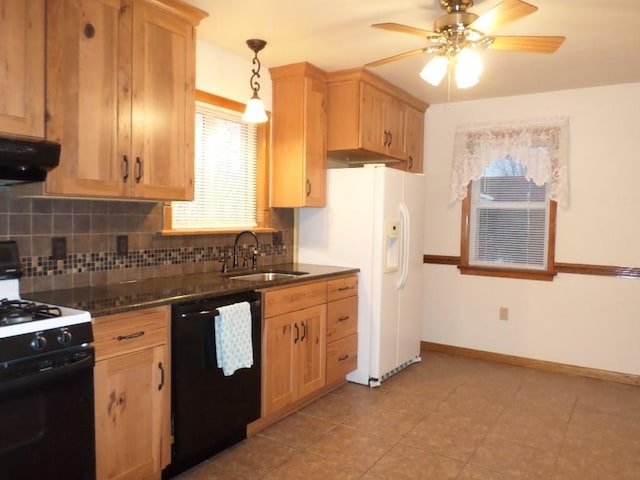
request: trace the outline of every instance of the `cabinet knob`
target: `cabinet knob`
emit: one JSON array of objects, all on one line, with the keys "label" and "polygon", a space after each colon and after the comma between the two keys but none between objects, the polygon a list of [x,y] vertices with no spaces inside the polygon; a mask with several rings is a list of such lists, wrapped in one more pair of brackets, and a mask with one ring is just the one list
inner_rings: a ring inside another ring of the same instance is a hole
[{"label": "cabinet knob", "polygon": [[408,166],[409,170],[411,170],[413,166],[413,158],[410,154],[409,159]]},{"label": "cabinet knob", "polygon": [[91,23],[86,23],[88,24],[85,24],[84,30],[83,32],[85,37],[89,39],[93,38],[95,35],[95,28]]}]

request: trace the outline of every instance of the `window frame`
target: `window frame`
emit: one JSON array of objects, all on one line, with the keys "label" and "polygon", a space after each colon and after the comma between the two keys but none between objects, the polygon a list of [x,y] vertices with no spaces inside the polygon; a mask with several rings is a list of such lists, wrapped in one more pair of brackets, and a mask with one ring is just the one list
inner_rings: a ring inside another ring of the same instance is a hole
[{"label": "window frame", "polygon": [[[267,111],[268,121],[257,125],[257,138],[256,189],[256,227],[249,229],[254,232],[273,232],[277,230],[270,227],[269,188],[270,171],[269,167],[270,135],[271,114]],[[172,229],[172,209],[171,202],[165,202],[163,210],[163,229],[161,234],[169,236],[174,235],[221,234],[237,233],[246,229],[220,229],[213,227],[209,229]],[[195,91],[195,101],[206,103],[215,107],[222,108],[240,113],[244,112],[246,104],[200,90]]]},{"label": "window frame", "polygon": [[471,228],[470,221],[470,215],[472,188],[472,181],[467,185],[467,194],[463,200],[461,206],[462,210],[461,217],[461,249],[459,270],[463,274],[509,278],[511,278],[551,281],[555,275],[555,250],[556,232],[557,202],[553,200],[549,200],[549,208],[547,248],[547,264],[545,270],[520,269],[511,267],[505,268],[471,265],[469,263],[470,233]]}]

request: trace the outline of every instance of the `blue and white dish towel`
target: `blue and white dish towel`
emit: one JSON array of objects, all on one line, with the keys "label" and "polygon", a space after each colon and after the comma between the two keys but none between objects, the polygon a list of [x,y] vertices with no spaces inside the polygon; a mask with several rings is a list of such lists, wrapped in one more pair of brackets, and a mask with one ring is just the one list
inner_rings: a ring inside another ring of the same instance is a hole
[{"label": "blue and white dish towel", "polygon": [[250,305],[247,301],[217,308],[220,315],[216,315],[214,321],[216,354],[218,367],[222,369],[225,376],[230,376],[237,370],[243,368],[250,368],[253,364],[252,331],[252,323]]}]

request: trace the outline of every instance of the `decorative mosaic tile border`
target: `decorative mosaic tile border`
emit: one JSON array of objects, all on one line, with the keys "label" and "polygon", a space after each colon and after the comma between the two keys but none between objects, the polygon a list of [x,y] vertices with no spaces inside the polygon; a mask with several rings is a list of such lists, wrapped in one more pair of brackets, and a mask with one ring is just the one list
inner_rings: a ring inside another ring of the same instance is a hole
[{"label": "decorative mosaic tile border", "polygon": [[[33,256],[21,257],[23,272],[23,277],[40,277],[71,274],[85,272],[94,272],[147,267],[158,267],[210,261],[220,261],[224,255],[230,256],[234,247],[222,246],[210,246],[208,247],[184,247],[140,250],[136,251],[129,251],[127,255],[118,255],[116,251],[82,253],[69,255],[63,260],[55,260],[50,256]],[[267,244],[260,245],[259,252],[260,257],[286,255],[286,245],[277,245]],[[239,257],[250,256],[253,248],[246,246],[242,246],[239,251]]]}]

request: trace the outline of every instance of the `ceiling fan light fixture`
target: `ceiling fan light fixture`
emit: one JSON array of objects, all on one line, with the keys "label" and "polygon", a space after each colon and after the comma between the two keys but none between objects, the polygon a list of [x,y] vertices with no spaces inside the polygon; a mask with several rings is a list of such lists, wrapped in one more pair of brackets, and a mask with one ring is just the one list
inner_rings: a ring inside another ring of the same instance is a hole
[{"label": "ceiling fan light fixture", "polygon": [[420,73],[421,78],[428,83],[434,86],[438,86],[444,77],[448,69],[449,64],[449,60],[446,56],[438,55],[429,60]]},{"label": "ceiling fan light fixture", "polygon": [[455,74],[456,84],[458,88],[463,89],[472,87],[479,82],[479,78],[483,70],[483,65],[480,57],[475,51],[465,48],[456,55],[455,64]]},{"label": "ceiling fan light fixture", "polygon": [[266,45],[266,41],[259,39],[250,39],[246,41],[249,48],[254,52],[253,65],[256,65],[256,68],[252,69],[252,74],[250,80],[250,85],[253,91],[253,94],[251,98],[247,103],[245,111],[242,117],[242,120],[248,123],[264,123],[268,120],[262,100],[259,98],[258,93],[260,86],[257,80],[260,78],[260,70],[261,64],[258,58],[258,52],[262,50]]}]

